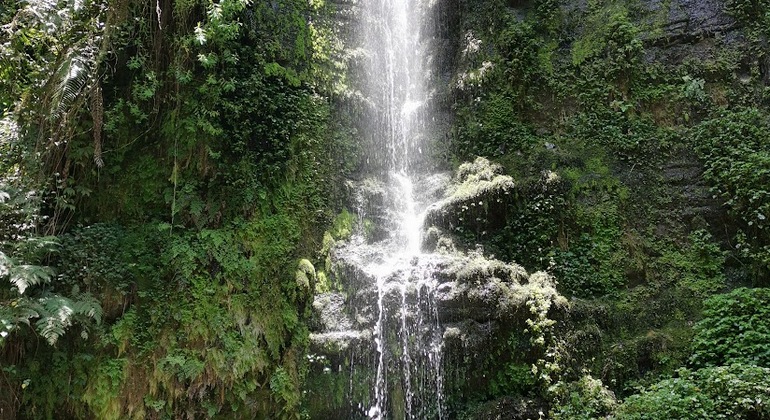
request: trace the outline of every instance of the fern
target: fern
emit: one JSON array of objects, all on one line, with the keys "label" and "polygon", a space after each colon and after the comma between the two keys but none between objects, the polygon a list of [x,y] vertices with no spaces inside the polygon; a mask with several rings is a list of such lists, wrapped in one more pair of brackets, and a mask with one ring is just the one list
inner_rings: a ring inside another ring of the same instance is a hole
[{"label": "fern", "polygon": [[11,284],[15,286],[20,294],[24,294],[28,287],[34,285],[49,282],[53,274],[50,268],[41,266],[25,264],[18,264],[4,253],[0,252],[0,277],[8,277]]},{"label": "fern", "polygon": [[[81,321],[92,320],[97,323],[101,323],[102,310],[98,302],[88,293],[79,293],[71,298],[55,294],[47,294],[41,297],[29,307],[40,316],[35,324],[37,332],[51,345],[55,345],[58,340],[75,321],[82,317]],[[79,322],[84,326],[87,322]]]},{"label": "fern", "polygon": [[[53,270],[49,267],[27,264],[19,264],[13,259],[0,251],[0,278],[7,278],[16,289],[19,296],[10,302],[0,302],[0,345],[5,337],[20,324],[30,325],[30,321],[36,319],[35,326],[36,330],[49,344],[54,345],[57,341],[75,321],[86,327],[90,321],[101,323],[103,313],[99,303],[90,293],[80,292],[76,287],[72,292],[72,298],[48,292],[44,292],[34,297],[29,297],[24,295],[31,286],[44,283],[49,283],[53,277]],[[46,238],[40,238],[42,243],[47,243]],[[87,338],[87,330],[82,334]]]},{"label": "fern", "polygon": [[8,256],[7,258],[6,254],[1,251],[0,252],[0,277],[4,277],[10,274],[10,268],[12,265],[12,261]]},{"label": "fern", "polygon": [[51,116],[57,118],[68,112],[72,107],[76,100],[84,90],[90,81],[92,72],[90,63],[87,56],[83,55],[82,51],[76,51],[70,50],[70,54],[64,58],[52,77],[58,81],[52,93]]},{"label": "fern", "polygon": [[46,339],[50,345],[54,345],[61,336],[65,333],[65,329],[71,325],[71,319],[74,312],[71,306],[72,302],[68,299],[60,296],[55,295],[48,297],[40,298],[38,307],[42,315],[35,324],[38,333]]},{"label": "fern", "polygon": [[48,75],[39,83],[42,88],[42,102],[37,105],[42,121],[41,139],[47,139],[51,146],[69,140],[74,134],[75,127],[79,122],[79,114],[85,109],[90,108],[94,124],[94,161],[99,168],[103,166],[102,154],[101,131],[103,120],[103,101],[98,81],[100,64],[104,59],[109,46],[109,34],[111,27],[108,16],[109,10],[104,6],[97,9],[84,10],[85,3],[81,0],[70,0],[63,4],[54,0],[27,0],[18,15],[25,17],[28,25],[48,37],[40,37],[53,43],[50,56],[39,60],[40,69],[39,74]]},{"label": "fern", "polygon": [[53,275],[53,271],[48,267],[24,264],[24,265],[15,265],[10,272],[10,282],[17,287],[19,294],[23,294],[29,286],[50,282],[50,280]]}]

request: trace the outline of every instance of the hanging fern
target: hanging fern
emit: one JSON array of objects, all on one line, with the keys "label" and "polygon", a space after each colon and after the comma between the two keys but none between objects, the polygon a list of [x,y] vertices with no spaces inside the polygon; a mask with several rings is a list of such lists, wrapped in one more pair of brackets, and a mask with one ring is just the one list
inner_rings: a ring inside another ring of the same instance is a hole
[{"label": "hanging fern", "polygon": [[[86,328],[90,321],[101,323],[102,315],[102,309],[98,301],[89,293],[80,291],[76,288],[72,291],[71,298],[45,291],[33,297],[24,294],[30,286],[50,282],[53,277],[53,272],[49,267],[27,264],[19,264],[4,253],[0,251],[0,279],[7,278],[16,289],[19,296],[8,302],[0,302],[0,345],[6,336],[20,324],[30,325],[30,321],[37,319],[35,326],[36,330],[49,344],[54,345],[57,341],[73,323],[78,322]],[[87,329],[83,331],[83,336],[87,338]]]},{"label": "hanging fern", "polygon": [[49,282],[53,274],[50,268],[41,266],[25,264],[18,264],[11,258],[2,252],[0,252],[0,276],[9,278],[10,283],[17,288],[19,294],[23,294],[29,286],[36,285]]},{"label": "hanging fern", "polygon": [[89,335],[87,327],[90,321],[101,324],[102,310],[97,300],[90,293],[78,293],[70,298],[58,294],[46,293],[36,299],[21,299],[16,303],[12,321],[16,324],[23,323],[29,325],[31,320],[35,319],[35,330],[51,345],[55,345],[58,340],[74,323],[78,323],[86,328],[81,335],[85,338]]},{"label": "hanging fern", "polygon": [[56,70],[52,77],[56,82],[55,87],[52,92],[51,109],[51,118],[59,118],[68,113],[90,81],[92,73],[91,64],[88,57],[81,51],[76,51],[70,50],[68,55],[66,55]]}]

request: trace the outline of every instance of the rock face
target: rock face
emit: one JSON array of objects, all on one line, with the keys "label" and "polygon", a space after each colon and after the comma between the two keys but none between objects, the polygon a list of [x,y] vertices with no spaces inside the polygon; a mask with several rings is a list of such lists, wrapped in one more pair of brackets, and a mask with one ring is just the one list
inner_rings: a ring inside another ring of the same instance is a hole
[{"label": "rock face", "polygon": [[442,199],[429,207],[426,216],[426,223],[450,231],[458,230],[462,231],[467,230],[479,233],[485,230],[500,228],[505,225],[505,209],[509,202],[509,196],[513,191],[514,183],[511,177],[502,174],[502,168],[498,165],[490,163],[487,159],[479,157],[474,162],[461,165]]},{"label": "rock face", "polygon": [[[333,274],[340,289],[315,296],[315,322],[311,336],[311,351],[315,354],[312,375],[318,378],[317,387],[333,387],[338,393],[331,399],[321,392],[310,398],[313,418],[364,418],[376,400],[375,388],[384,384],[389,396],[389,411],[395,417],[435,418],[448,398],[489,386],[490,380],[480,372],[489,371],[488,357],[502,357],[501,366],[530,366],[540,356],[526,331],[536,311],[532,303],[539,299],[549,303],[546,310],[557,316],[568,305],[555,289],[555,280],[543,273],[528,274],[521,266],[485,256],[483,249],[463,250],[458,244],[471,244],[486,233],[509,225],[506,216],[515,198],[515,183],[499,167],[482,158],[463,164],[454,175],[440,174],[415,180],[414,191],[420,191],[418,207],[422,210],[422,253],[414,258],[393,257],[387,253],[391,233],[398,228],[398,211],[385,204],[398,201],[399,191],[388,186],[393,184],[372,178],[349,181],[350,208],[358,215],[357,235],[332,249]],[[738,23],[725,10],[725,0],[644,0],[625,7],[644,46],[643,63],[677,67],[688,60],[713,60],[716,53],[748,46]],[[465,73],[479,82],[463,91],[479,102],[483,93],[481,82],[485,71],[491,71],[492,62],[474,62],[463,49],[494,50],[495,46],[483,43],[464,27],[463,14],[476,5],[463,0],[432,2],[438,16],[434,37],[436,91],[434,97],[445,104],[431,104],[444,111],[428,135],[451,142],[441,130],[451,122],[451,101],[456,93]],[[694,156],[675,156],[659,164],[661,190],[675,197],[669,210],[678,223],[718,225],[723,213],[702,179],[702,169]],[[554,48],[555,60],[570,61],[570,44],[589,30],[586,17],[593,12],[587,0],[560,1],[562,26],[570,30]],[[520,399],[504,398],[484,406],[479,415],[494,418],[524,418],[536,416],[538,403]],[[506,1],[511,18],[521,22],[532,17],[533,1]],[[734,68],[738,80],[756,70],[767,80],[767,63],[747,62]],[[617,177],[626,185],[641,184],[644,177],[633,167]],[[565,145],[545,142],[546,150],[568,156]],[[354,2],[343,2],[347,20],[359,6]],[[350,51],[351,68],[363,58],[360,51]],[[417,384],[431,391],[420,396],[416,391]],[[503,347],[512,354],[501,356],[493,350]],[[367,107],[359,92],[350,96]],[[537,132],[537,136],[549,136],[551,131]],[[368,116],[372,109],[357,110]],[[509,153],[503,146],[498,155]]]},{"label": "rock face", "polygon": [[[395,215],[380,207],[388,189],[369,181],[359,182],[356,207],[361,211],[356,235],[332,250],[335,284],[343,285],[342,290],[316,295],[313,305],[315,315],[310,342],[315,376],[319,387],[339,387],[341,396],[333,402],[323,400],[325,393],[311,389],[309,399],[314,418],[358,418],[371,409],[378,387],[384,387],[388,396],[388,411],[395,418],[434,418],[443,413],[447,389],[463,392],[455,386],[445,389],[445,371],[457,372],[459,359],[461,369],[474,369],[482,365],[500,331],[512,329],[524,330],[533,315],[532,302],[538,299],[552,303],[552,310],[557,311],[567,303],[556,291],[553,279],[542,273],[530,275],[520,266],[485,257],[482,251],[460,252],[455,249],[453,238],[444,231],[462,226],[481,229],[487,219],[494,221],[498,212],[505,213],[505,196],[513,187],[513,181],[483,158],[461,166],[456,176],[436,175],[422,180],[423,236],[422,252],[407,258],[388,254],[392,248],[384,232],[392,228]],[[484,220],[465,222],[462,217],[468,215],[471,202],[486,212]],[[385,227],[370,227],[371,222]],[[381,230],[383,234],[370,234]]]},{"label": "rock face", "polygon": [[648,34],[649,41],[657,45],[669,47],[678,44],[693,44],[701,39],[714,37],[720,34],[726,34],[734,30],[737,22],[725,12],[724,1],[718,0],[676,0],[670,1],[649,0],[642,2],[642,9],[652,15],[657,16],[662,23],[658,24],[663,34]]},{"label": "rock face", "polygon": [[695,229],[703,227],[697,225],[704,222],[708,225],[715,226],[724,225],[725,212],[721,205],[720,201],[714,198],[710,188],[703,179],[703,166],[693,157],[684,156],[678,159],[673,159],[665,164],[662,169],[663,178],[672,196],[680,199],[674,202],[680,213],[681,220]]}]

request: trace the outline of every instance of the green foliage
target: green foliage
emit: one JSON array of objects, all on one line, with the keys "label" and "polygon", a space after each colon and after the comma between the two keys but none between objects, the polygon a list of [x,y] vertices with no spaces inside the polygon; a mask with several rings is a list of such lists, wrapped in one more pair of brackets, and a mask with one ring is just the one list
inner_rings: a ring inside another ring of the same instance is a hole
[{"label": "green foliage", "polygon": [[770,396],[770,389],[767,384],[767,378],[770,373],[770,369],[753,366],[734,364],[735,365],[700,369],[696,371],[681,369],[678,373],[678,377],[661,381],[644,390],[640,394],[629,397],[619,407],[614,417],[618,419],[704,419],[766,418],[770,414],[770,410],[765,402]]},{"label": "green foliage", "polygon": [[[86,328],[80,335],[87,339],[87,327],[92,320],[97,324],[101,323],[102,309],[97,300],[89,292],[82,292],[77,285],[68,290],[65,284],[54,280],[54,272],[50,267],[34,264],[26,264],[0,251],[0,280],[10,282],[10,291],[0,292],[0,345],[5,344],[6,338],[23,324],[30,325],[31,321],[35,320],[35,331],[51,345],[55,345],[58,340],[73,323],[78,322]],[[58,242],[50,238],[39,238],[31,237],[9,243],[15,248],[12,254],[38,261],[47,253],[54,251]]]},{"label": "green foliage", "polygon": [[599,418],[603,418],[612,413],[617,406],[617,402],[613,393],[603,385],[601,380],[593,378],[591,375],[584,375],[577,381],[567,384],[561,383],[557,384],[555,392],[556,394],[557,405],[550,414],[553,419],[587,420]]},{"label": "green foliage", "polygon": [[770,155],[766,146],[767,139],[770,135],[770,121],[764,113],[754,108],[736,111],[726,111],[712,119],[705,121],[693,129],[692,138],[706,169],[704,177],[713,187],[713,192],[722,199],[737,222],[742,234],[738,235],[738,246],[744,248],[741,252],[752,262],[758,283],[765,273],[770,272],[770,253],[768,253],[770,240],[770,192],[767,187],[770,176]]},{"label": "green foliage", "polygon": [[459,114],[462,124],[456,134],[455,148],[462,151],[463,158],[474,156],[494,156],[503,154],[509,151],[530,149],[536,139],[532,133],[531,129],[521,122],[515,110],[515,102],[513,98],[504,93],[492,93],[469,106],[460,110]]},{"label": "green foliage", "polygon": [[679,287],[684,288],[700,297],[705,298],[721,291],[725,288],[725,280],[723,272],[726,257],[726,253],[722,251],[711,234],[704,230],[695,230],[689,236],[688,246],[676,246],[666,249],[655,264],[662,276],[671,276],[677,278],[671,279]]},{"label": "green foliage", "polygon": [[515,261],[530,269],[549,269],[550,262],[548,251],[553,247],[560,230],[560,226],[564,216],[568,211],[566,207],[567,202],[563,191],[564,185],[561,179],[552,172],[545,172],[534,185],[520,185],[515,192],[516,196],[515,205],[511,207],[511,214],[507,215],[507,224],[490,238],[491,251],[505,259]]},{"label": "green foliage", "polygon": [[333,221],[330,233],[334,240],[344,240],[349,239],[353,232],[355,221],[355,216],[346,209],[343,209]]},{"label": "green foliage", "polygon": [[103,359],[96,362],[92,372],[87,383],[85,392],[82,393],[83,402],[97,415],[101,418],[108,419],[117,419],[121,417],[121,411],[117,399],[122,382],[126,380],[128,373],[128,361],[123,358],[117,358],[113,359]]},{"label": "green foliage", "polygon": [[770,8],[770,3],[766,0],[728,0],[726,7],[727,11],[740,22],[747,25],[760,24],[767,21],[768,17],[767,12]]},{"label": "green foliage", "polygon": [[560,23],[561,11],[560,4],[560,0],[536,0],[534,4],[536,22],[538,26],[544,28],[549,31],[554,32],[557,30]]},{"label": "green foliage", "polygon": [[[104,3],[5,2],[0,8],[4,39],[0,54],[0,281],[10,281],[0,295],[1,366],[0,411],[13,393],[21,417],[123,418],[128,417],[297,417],[307,337],[306,320],[313,280],[311,260],[299,260],[321,249],[324,260],[336,240],[352,234],[353,216],[345,210],[337,218],[340,178],[357,167],[356,132],[327,97],[346,96],[345,59],[331,2],[296,0],[265,2],[184,0],[152,7],[136,2]],[[745,28],[751,52],[725,49],[720,38],[704,40],[716,58],[662,66],[642,42],[657,43],[639,22],[636,3],[589,1],[586,9],[563,14],[556,0],[462,2],[456,4],[456,37],[478,41],[475,51],[458,52],[456,89],[446,97],[458,114],[452,131],[455,159],[493,155],[518,177],[509,209],[489,215],[502,221],[502,229],[473,237],[501,257],[557,274],[560,291],[580,297],[606,296],[613,321],[596,321],[607,357],[599,357],[604,380],[616,389],[680,365],[701,298],[723,290],[726,257],[707,231],[658,231],[653,217],[634,218],[628,204],[645,198],[637,192],[660,180],[648,175],[665,162],[687,124],[706,169],[705,176],[731,211],[739,261],[751,264],[758,284],[770,269],[766,143],[770,130],[760,107],[740,111],[731,106],[762,101],[762,89],[752,90],[761,73],[753,63],[766,59],[767,0],[729,0],[726,8]],[[760,368],[733,367],[686,371],[629,400],[621,411],[631,418],[768,416],[764,406],[749,408],[759,396],[765,401]],[[528,330],[495,348],[489,389],[473,389],[487,398],[526,393],[535,386],[553,384],[564,372],[546,296],[531,296]],[[693,363],[699,366],[738,360],[766,364],[762,292],[738,291],[712,298],[697,330]],[[566,419],[607,415],[611,402],[601,384],[587,376],[569,385],[557,413]],[[316,274],[318,291],[333,288],[324,281],[331,267],[328,260]],[[750,62],[751,84],[734,78]],[[39,334],[57,347],[36,345]],[[82,336],[64,333],[78,324]],[[474,217],[489,216],[474,205]],[[729,108],[711,116],[716,104]]]},{"label": "green foliage", "polygon": [[[770,247],[764,227],[768,162],[764,158],[769,129],[764,111],[768,23],[765,1],[727,1],[727,10],[740,24],[733,33],[745,36],[746,44],[730,45],[718,37],[708,40],[713,56],[681,57],[704,44],[668,38],[674,5],[664,2],[653,10],[632,1],[590,1],[579,6],[562,3],[558,26],[549,23],[547,2],[486,2],[474,10],[461,2],[457,83],[451,99],[457,115],[452,133],[456,161],[478,154],[495,157],[517,181],[503,227],[486,237],[473,238],[500,258],[554,274],[561,293],[587,299],[586,304],[604,308],[601,316],[589,323],[575,313],[556,329],[572,340],[592,339],[562,361],[564,380],[587,368],[600,373],[603,382],[621,395],[673,373],[688,362],[693,330],[706,298],[725,291],[729,284],[748,275],[755,285],[763,285],[770,269]],[[693,157],[689,150],[695,150],[706,168],[703,177],[727,206],[731,219],[714,218],[719,209],[701,195],[699,174],[681,176],[668,168]],[[593,413],[579,395],[572,406],[564,405],[562,418],[594,418],[608,415],[613,410],[603,409]],[[662,404],[648,407],[648,418],[678,418]],[[726,338],[751,329],[758,322],[743,320]],[[749,343],[748,360],[763,353],[758,341]],[[553,174],[557,182],[545,184],[543,174]],[[732,344],[734,355],[740,354],[741,344]],[[712,343],[698,346],[705,355]],[[710,364],[731,363],[723,358]],[[711,418],[707,410],[699,418]]]},{"label": "green foliage", "polygon": [[291,410],[297,407],[300,401],[300,393],[297,387],[297,381],[292,379],[283,367],[279,367],[273,374],[270,379],[270,388],[273,392],[283,403],[286,410]]},{"label": "green foliage", "polygon": [[533,348],[540,352],[540,355],[532,366],[532,372],[535,377],[536,384],[541,387],[541,392],[544,396],[551,392],[551,386],[557,382],[563,367],[560,360],[562,355],[555,334],[555,326],[557,321],[548,316],[552,306],[567,306],[567,300],[556,291],[554,278],[542,272],[538,272],[529,277],[529,284],[533,285],[526,303],[532,316],[526,320],[527,328],[525,332],[530,335],[530,342]]},{"label": "green foliage", "polygon": [[[494,375],[490,381],[489,388],[492,396],[497,397],[508,395],[528,395],[535,385],[535,379],[532,373],[532,366],[514,362],[510,362],[505,364],[495,371]],[[515,347],[508,347],[511,350]]]},{"label": "green foliage", "polygon": [[574,239],[570,240],[560,248],[552,251],[552,257],[555,264],[554,271],[560,281],[560,289],[579,297],[604,295],[617,290],[624,283],[623,272],[619,270],[627,255],[622,246],[622,228],[624,223],[621,209],[624,201],[628,199],[628,190],[611,174],[609,169],[601,159],[593,158],[587,161],[584,168],[569,168],[564,171],[564,179],[571,187],[571,201],[575,206],[573,215],[575,226],[567,235],[572,236],[574,231]]},{"label": "green foliage", "polygon": [[695,334],[693,341],[693,352],[690,362],[696,366],[717,366],[738,363],[770,367],[770,289],[760,288],[755,289],[739,288],[725,294],[716,295],[704,301],[703,319],[694,326]]},{"label": "green foliage", "polygon": [[630,268],[628,262],[624,262],[626,269],[633,269],[633,276],[627,280],[632,287],[620,291],[613,299],[604,301],[610,304],[607,324],[604,328],[605,345],[600,354],[594,355],[599,363],[591,365],[594,370],[603,372],[602,379],[618,393],[627,394],[640,384],[648,383],[659,375],[671,375],[691,357],[692,325],[700,318],[704,299],[725,289],[726,281],[723,273],[725,257],[714,238],[703,230],[691,232],[688,238],[680,238],[676,244],[661,240],[651,244],[633,242],[645,239],[638,238],[625,244],[634,253],[645,247],[654,247],[658,252],[656,257],[646,257]]},{"label": "green foliage", "polygon": [[664,157],[668,139],[673,135],[670,131],[658,126],[650,119],[637,116],[633,114],[633,104],[622,100],[616,100],[609,104],[609,108],[599,109],[594,112],[576,114],[569,123],[568,129],[570,134],[585,144],[595,147],[599,147],[612,153],[604,156],[611,157],[619,163],[628,165],[635,169],[644,169],[659,163]]},{"label": "green foliage", "polygon": [[[23,12],[0,10],[4,25],[14,15],[9,44],[0,45],[0,77],[3,118],[0,133],[0,248],[5,252],[1,280],[13,278],[21,294],[0,293],[0,330],[11,339],[0,362],[17,372],[6,383],[15,389],[23,383],[29,398],[15,400],[13,408],[31,418],[48,416],[122,418],[235,415],[298,418],[309,306],[314,281],[310,263],[299,265],[304,277],[297,276],[297,260],[319,248],[320,234],[334,216],[341,177],[357,166],[351,124],[343,118],[332,121],[333,105],[311,77],[325,71],[328,80],[337,80],[339,68],[315,68],[322,47],[333,51],[334,33],[316,21],[316,32],[308,23],[324,10],[321,3],[296,0],[265,2],[188,0],[149,7],[135,2],[72,4],[62,9],[49,2],[22,4]],[[47,378],[37,366],[48,355],[27,350],[35,338],[16,326],[19,319],[30,321],[71,355],[61,359],[54,374],[78,383],[78,387],[64,387],[55,379],[26,381],[30,376]],[[58,253],[27,254],[40,228],[58,235]],[[61,334],[75,322],[83,326],[80,341]],[[61,20],[40,28],[57,13]],[[104,57],[109,57],[109,72],[102,68]],[[20,154],[35,149],[28,162]],[[90,327],[102,318],[104,328]],[[20,112],[6,115],[5,110],[14,107]],[[44,7],[43,13],[27,13]]]},{"label": "green foliage", "polygon": [[[550,61],[540,59],[540,46],[535,34],[535,27],[527,22],[517,23],[512,22],[500,33],[499,38],[495,44],[499,49],[499,60],[495,69],[497,73],[501,73],[503,78],[509,85],[507,90],[516,102],[513,103],[520,107],[537,105],[531,96],[536,86],[543,84],[546,80],[544,76],[549,74]],[[541,7],[548,8],[548,4],[542,4]],[[547,22],[537,22],[545,24]]]},{"label": "green foliage", "polygon": [[[627,10],[618,2],[610,2],[609,6],[602,8],[597,8],[589,17],[589,23],[585,26],[589,32],[573,44],[572,55],[573,64],[578,65],[587,60],[598,58],[605,59],[607,64],[606,71],[608,75],[614,75],[618,76],[634,68],[639,62],[643,46],[641,41],[638,37],[638,30],[629,18]],[[601,4],[599,1],[594,4]]]},{"label": "green foliage", "polygon": [[742,218],[746,225],[763,233],[768,222],[765,213],[770,213],[770,194],[765,189],[768,180],[770,157],[764,145],[770,132],[770,122],[766,115],[755,108],[736,112],[724,112],[716,118],[704,122],[693,130],[693,140],[706,165],[705,178],[715,185],[715,192],[725,199],[725,203],[737,214],[743,214]]},{"label": "green foliage", "polygon": [[566,299],[556,291],[554,278],[543,272],[535,273],[528,277],[521,267],[477,256],[455,267],[459,281],[475,282],[498,281],[506,292],[505,310],[510,316],[506,316],[506,321],[496,333],[498,339],[492,340],[488,349],[473,355],[456,350],[447,353],[450,362],[446,365],[446,378],[454,378],[446,390],[450,406],[458,398],[475,403],[502,398],[545,398],[549,396],[553,384],[558,382],[562,373],[561,357],[562,353],[556,334],[557,327],[556,314],[568,310],[569,305]]}]

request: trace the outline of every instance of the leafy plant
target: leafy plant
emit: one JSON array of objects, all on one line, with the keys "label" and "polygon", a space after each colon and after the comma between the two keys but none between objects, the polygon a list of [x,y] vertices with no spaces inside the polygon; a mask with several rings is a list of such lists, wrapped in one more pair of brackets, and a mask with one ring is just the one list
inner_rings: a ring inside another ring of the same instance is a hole
[{"label": "leafy plant", "polygon": [[[50,345],[54,345],[70,326],[77,322],[85,327],[81,336],[88,337],[87,329],[91,322],[101,323],[102,313],[101,306],[90,293],[82,291],[77,286],[69,288],[57,280],[52,268],[40,263],[59,250],[59,241],[54,237],[39,237],[34,234],[35,221],[38,217],[35,194],[27,194],[28,200],[20,200],[17,194],[23,189],[6,187],[0,202],[0,221],[10,222],[0,232],[0,272],[0,280],[8,285],[0,294],[0,346],[15,334],[17,339],[23,339],[22,325],[31,326],[31,322],[35,321],[35,331],[43,337]],[[8,178],[0,179],[0,186],[4,186]],[[14,194],[13,200],[5,190]]]},{"label": "leafy plant", "polygon": [[555,387],[555,391],[557,403],[551,414],[552,418],[557,419],[576,419],[586,420],[606,417],[609,414],[613,412],[617,405],[617,402],[613,393],[603,385],[602,381],[586,374],[581,377],[578,381],[566,384],[562,382],[558,383]]},{"label": "leafy plant", "polygon": [[770,413],[770,408],[766,403],[770,395],[770,391],[766,379],[770,373],[770,369],[740,364],[734,364],[729,366],[706,368],[695,371],[681,369],[675,378],[662,380],[641,392],[626,399],[619,407],[613,418],[625,420],[690,419],[704,419],[766,418]]},{"label": "leafy plant", "polygon": [[693,353],[691,357],[691,363],[696,366],[717,366],[738,363],[770,367],[770,289],[762,288],[751,289],[745,288],[738,288],[726,294],[715,295],[704,302],[704,318],[694,326],[695,334],[693,341]]},{"label": "leafy plant", "polygon": [[770,154],[766,146],[766,140],[770,135],[770,118],[755,107],[736,111],[726,111],[712,119],[705,121],[693,129],[692,136],[693,142],[706,168],[704,178],[711,184],[714,194],[721,198],[745,235],[738,237],[740,246],[747,248],[745,255],[751,257],[757,282],[765,273],[770,272],[769,258],[766,250],[770,237],[770,192],[767,187],[770,180]]}]

